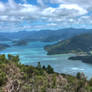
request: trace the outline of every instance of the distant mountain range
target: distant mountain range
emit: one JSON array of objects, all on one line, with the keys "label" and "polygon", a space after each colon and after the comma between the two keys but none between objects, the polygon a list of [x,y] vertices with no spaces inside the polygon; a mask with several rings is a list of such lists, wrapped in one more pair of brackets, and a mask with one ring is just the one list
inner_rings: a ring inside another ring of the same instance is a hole
[{"label": "distant mountain range", "polygon": [[[7,41],[12,41],[13,45],[11,46],[18,46],[27,45],[28,42],[37,41],[47,42],[51,42],[65,40],[77,35],[87,33],[92,33],[92,30],[90,29],[77,29],[70,28],[66,29],[54,30],[47,30],[33,31],[27,31],[13,32],[0,32],[0,40],[1,45],[0,43],[0,49],[2,49],[3,44],[1,42],[2,42]],[[8,47],[8,46],[4,46],[7,47]],[[6,44],[8,45],[8,43]],[[59,51],[58,52],[59,54]]]},{"label": "distant mountain range", "polygon": [[4,41],[3,40],[5,41],[10,40],[14,40],[12,41],[17,40],[32,41],[39,41],[50,42],[54,41],[63,40],[71,37],[74,36],[78,35],[83,33],[90,32],[92,31],[91,29],[77,29],[69,28],[67,29],[53,30],[48,30],[34,31],[27,31],[13,32],[6,32],[8,33],[4,32],[0,32],[0,41]]},{"label": "distant mountain range", "polygon": [[90,53],[92,50],[92,33],[88,33],[86,34],[82,34],[78,36],[75,36],[67,40],[64,40],[57,43],[53,45],[47,46],[46,45],[45,49],[48,53],[50,55],[54,54],[58,54],[73,53]]}]

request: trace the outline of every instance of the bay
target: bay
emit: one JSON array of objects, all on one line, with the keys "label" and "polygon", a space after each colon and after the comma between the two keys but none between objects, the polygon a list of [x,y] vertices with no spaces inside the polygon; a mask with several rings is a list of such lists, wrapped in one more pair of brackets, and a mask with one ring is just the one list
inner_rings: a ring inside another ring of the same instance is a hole
[{"label": "bay", "polygon": [[56,43],[57,42],[51,42],[53,43],[49,42],[30,42],[28,45],[24,46],[11,46],[11,47],[6,49],[2,51],[1,50],[1,54],[11,54],[16,55],[16,54],[20,56],[20,62],[23,64],[28,65],[32,65],[36,66],[38,62],[41,62],[41,64],[47,66],[48,64],[52,66],[54,68],[55,72],[63,73],[67,74],[76,75],[77,72],[84,72],[88,79],[92,77],[92,65],[90,64],[83,63],[82,61],[78,61],[68,60],[69,57],[74,56],[74,54],[68,54],[52,55],[47,55],[47,53],[44,49],[44,46]]}]

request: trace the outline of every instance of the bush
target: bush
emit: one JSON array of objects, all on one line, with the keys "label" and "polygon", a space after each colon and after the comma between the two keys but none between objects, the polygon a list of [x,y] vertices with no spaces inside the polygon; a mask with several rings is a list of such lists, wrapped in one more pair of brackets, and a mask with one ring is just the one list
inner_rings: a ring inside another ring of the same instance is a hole
[{"label": "bush", "polygon": [[89,81],[89,85],[92,86],[92,77]]},{"label": "bush", "polygon": [[46,67],[44,66],[41,68],[44,70],[46,70]]},{"label": "bush", "polygon": [[26,76],[30,78],[35,71],[35,68],[32,66],[22,66],[21,70],[28,75]]},{"label": "bush", "polygon": [[81,79],[81,73],[79,71],[76,76],[78,79]]},{"label": "bush", "polygon": [[78,72],[76,76],[78,79],[86,80],[85,74],[83,73]]},{"label": "bush", "polygon": [[41,65],[39,61],[37,67],[37,69],[41,70],[39,69],[41,69]]},{"label": "bush", "polygon": [[0,72],[0,86],[1,86],[6,83],[7,78],[5,73],[4,72],[3,73],[1,69]]},{"label": "bush", "polygon": [[53,69],[49,64],[47,68],[47,73],[50,74],[54,73],[54,70]]},{"label": "bush", "polygon": [[56,75],[54,73],[53,78],[53,79],[52,82],[53,80],[52,87],[52,88],[56,88]]},{"label": "bush", "polygon": [[15,62],[19,62],[19,60],[20,60],[18,55],[15,56],[8,54],[8,60]]},{"label": "bush", "polygon": [[3,63],[5,63],[7,60],[4,54],[2,55],[0,55],[0,64]]},{"label": "bush", "polygon": [[40,62],[38,62],[37,69],[37,70],[36,74],[39,75],[43,75],[44,74],[44,70],[43,69],[41,66]]}]

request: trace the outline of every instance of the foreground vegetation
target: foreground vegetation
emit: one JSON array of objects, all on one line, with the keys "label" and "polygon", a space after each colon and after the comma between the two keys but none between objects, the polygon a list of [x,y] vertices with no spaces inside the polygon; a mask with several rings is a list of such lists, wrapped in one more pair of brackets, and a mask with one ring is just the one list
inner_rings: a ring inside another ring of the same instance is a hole
[{"label": "foreground vegetation", "polygon": [[53,69],[49,64],[47,67],[43,66],[42,67],[39,61],[37,67],[24,65],[22,64],[20,64],[19,60],[19,56],[14,56],[10,55],[6,56],[4,55],[0,55],[0,92],[92,92],[92,79],[91,79],[88,81],[83,73],[78,73],[76,76],[76,77],[69,75],[62,74],[56,73],[55,73]]}]

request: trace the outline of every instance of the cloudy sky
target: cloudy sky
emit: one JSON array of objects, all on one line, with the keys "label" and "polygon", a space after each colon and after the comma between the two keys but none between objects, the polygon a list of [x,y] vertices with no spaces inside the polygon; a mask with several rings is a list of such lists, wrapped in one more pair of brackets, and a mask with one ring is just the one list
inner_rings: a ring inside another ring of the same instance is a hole
[{"label": "cloudy sky", "polygon": [[92,28],[92,0],[0,0],[0,31],[7,31],[11,32],[18,31],[26,30],[28,31],[37,30],[54,29],[69,28],[69,27],[76,28]]}]

